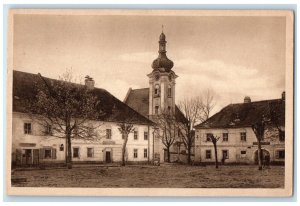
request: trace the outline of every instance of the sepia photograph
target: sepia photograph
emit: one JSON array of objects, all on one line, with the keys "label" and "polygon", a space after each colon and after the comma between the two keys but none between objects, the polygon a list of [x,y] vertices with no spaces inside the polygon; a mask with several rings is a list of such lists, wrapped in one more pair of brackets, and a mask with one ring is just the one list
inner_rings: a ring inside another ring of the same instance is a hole
[{"label": "sepia photograph", "polygon": [[287,10],[90,10],[53,9],[11,9],[9,13],[7,87],[7,191],[9,195],[15,195],[152,196],[291,196],[293,192],[293,146],[294,56],[294,13]]}]

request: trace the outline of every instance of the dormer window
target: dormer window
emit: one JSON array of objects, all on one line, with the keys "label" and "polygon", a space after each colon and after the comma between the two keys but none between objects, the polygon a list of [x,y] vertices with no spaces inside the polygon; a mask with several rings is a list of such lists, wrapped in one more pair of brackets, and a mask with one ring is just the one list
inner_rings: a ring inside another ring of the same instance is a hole
[{"label": "dormer window", "polygon": [[156,85],[155,86],[154,92],[155,96],[159,96],[160,90],[160,86],[158,84]]}]

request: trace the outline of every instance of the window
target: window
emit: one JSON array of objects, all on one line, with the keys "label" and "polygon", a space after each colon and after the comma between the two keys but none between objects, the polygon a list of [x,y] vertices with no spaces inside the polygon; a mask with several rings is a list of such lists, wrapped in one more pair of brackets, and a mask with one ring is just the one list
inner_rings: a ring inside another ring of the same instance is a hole
[{"label": "window", "polygon": [[228,150],[222,150],[222,158],[224,159],[228,159],[229,158],[229,154]]},{"label": "window", "polygon": [[158,114],[159,106],[155,106],[155,114],[157,115]]},{"label": "window", "polygon": [[160,88],[158,84],[156,84],[155,87],[154,92],[155,96],[159,96],[159,92]]},{"label": "window", "polygon": [[79,158],[79,148],[73,148],[73,158]]},{"label": "window", "polygon": [[246,155],[246,151],[241,151],[241,155]]},{"label": "window", "polygon": [[206,141],[211,141],[211,137],[214,135],[211,133],[207,133],[206,136]]},{"label": "window", "polygon": [[144,158],[147,158],[148,156],[148,150],[146,149],[144,149]]},{"label": "window", "polygon": [[211,159],[211,150],[206,150],[206,159]]},{"label": "window", "polygon": [[285,141],[285,131],[279,131],[279,141]]},{"label": "window", "polygon": [[144,140],[148,140],[148,132],[144,132]]},{"label": "window", "polygon": [[285,150],[277,150],[276,153],[276,158],[279,159],[284,159],[285,157]]},{"label": "window", "polygon": [[94,152],[93,148],[87,148],[87,157],[91,158],[92,157],[94,156]]},{"label": "window", "polygon": [[246,141],[246,132],[241,132],[240,135],[240,140],[242,141]]},{"label": "window", "polygon": [[111,139],[111,129],[106,129],[106,139]]},{"label": "window", "polygon": [[39,154],[40,152],[39,157],[42,159],[56,159],[56,148],[42,148],[40,149],[39,150]]},{"label": "window", "polygon": [[224,142],[228,142],[228,133],[223,133],[223,140]]},{"label": "window", "polygon": [[45,130],[46,128],[45,134],[48,135],[52,135],[52,126],[49,124],[47,124]]},{"label": "window", "polygon": [[24,134],[31,134],[32,132],[32,128],[31,123],[24,123]]},{"label": "window", "polygon": [[172,95],[172,89],[170,84],[168,87],[168,94],[167,92],[168,97],[171,97]]},{"label": "window", "polygon": [[138,140],[138,131],[134,131],[134,140]]},{"label": "window", "polygon": [[51,149],[49,148],[50,149],[46,148],[48,149],[44,149],[44,158],[47,159],[49,158],[50,160],[52,156],[51,155]]},{"label": "window", "polygon": [[134,158],[138,158],[138,150],[136,149],[134,149]]}]

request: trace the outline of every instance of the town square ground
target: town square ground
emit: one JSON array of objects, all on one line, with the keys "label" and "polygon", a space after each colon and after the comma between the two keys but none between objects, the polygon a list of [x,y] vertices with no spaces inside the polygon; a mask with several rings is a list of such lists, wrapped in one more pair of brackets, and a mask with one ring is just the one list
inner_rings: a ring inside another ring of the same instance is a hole
[{"label": "town square ground", "polygon": [[271,166],[260,171],[255,165],[229,165],[221,166],[217,170],[213,165],[205,166],[192,166],[173,164],[162,164],[161,166],[141,165],[129,165],[122,167],[115,165],[110,166],[100,165],[76,165],[71,169],[61,168],[37,169],[26,169],[14,170],[12,177],[22,178],[27,181],[20,181],[12,182],[12,186],[19,187],[89,187],[94,188],[113,187],[152,188],[284,188],[284,166]]}]

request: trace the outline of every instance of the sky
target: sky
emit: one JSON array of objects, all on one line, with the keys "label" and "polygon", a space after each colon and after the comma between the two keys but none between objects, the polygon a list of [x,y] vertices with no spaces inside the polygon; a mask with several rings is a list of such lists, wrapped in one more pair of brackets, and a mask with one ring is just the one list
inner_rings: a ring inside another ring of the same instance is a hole
[{"label": "sky", "polygon": [[199,95],[208,89],[214,92],[216,105],[213,112],[217,112],[223,107],[231,103],[242,103],[245,96],[250,96],[252,101],[279,98],[285,89],[285,17],[223,16],[146,16],[60,15],[49,15],[17,14],[14,19],[13,54],[13,69],[33,73],[40,73],[44,76],[56,79],[67,70],[71,70],[75,78],[82,80],[87,74],[95,79],[95,87],[104,88],[123,102],[129,88],[135,89],[149,87],[149,80],[147,76],[152,70],[151,66],[152,62],[158,55],[158,40],[163,24],[167,42],[167,55],[174,63],[173,71],[179,76],[176,82],[176,104],[185,98]]}]

